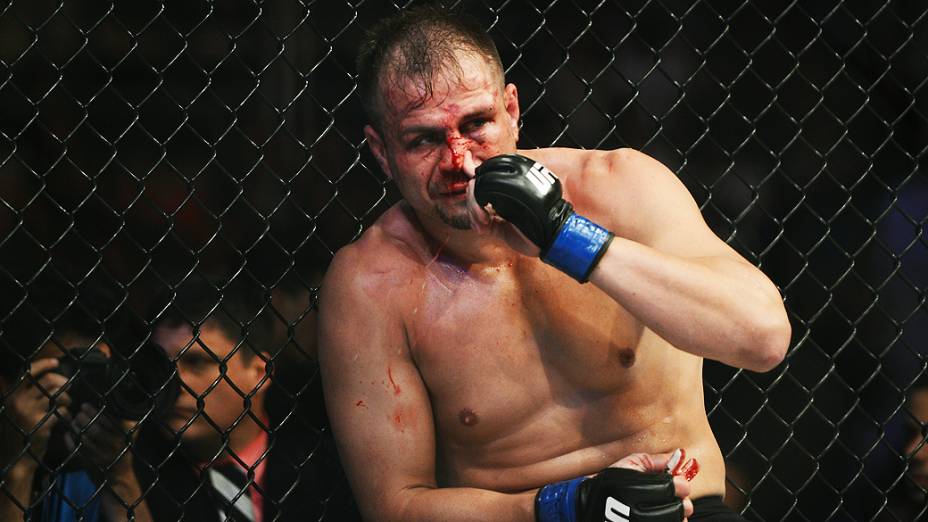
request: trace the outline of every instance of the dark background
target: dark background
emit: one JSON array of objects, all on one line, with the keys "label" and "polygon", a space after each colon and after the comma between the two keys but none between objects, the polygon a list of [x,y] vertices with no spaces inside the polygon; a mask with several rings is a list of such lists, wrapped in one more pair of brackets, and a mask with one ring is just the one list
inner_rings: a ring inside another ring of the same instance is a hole
[{"label": "dark background", "polygon": [[[926,369],[928,258],[928,178],[925,173],[928,55],[924,1],[617,1],[515,0],[453,3],[480,18],[495,38],[523,105],[522,146],[633,147],[651,154],[674,170],[693,193],[712,229],[780,285],[795,332],[789,356],[777,369],[762,375],[706,363],[706,407],[738,488],[747,494],[745,515],[752,520],[868,520],[877,515],[904,469],[904,392]],[[0,327],[38,318],[50,333],[60,312],[79,305],[88,288],[106,286],[118,299],[98,320],[124,313],[139,315],[151,296],[201,274],[247,278],[261,284],[279,316],[279,355],[295,361],[306,375],[292,397],[312,403],[318,391],[312,357],[313,295],[333,252],[354,238],[398,197],[363,146],[362,117],[353,79],[353,56],[364,29],[400,6],[382,1],[129,1],[95,2],[33,0],[8,2],[0,11]]]}]

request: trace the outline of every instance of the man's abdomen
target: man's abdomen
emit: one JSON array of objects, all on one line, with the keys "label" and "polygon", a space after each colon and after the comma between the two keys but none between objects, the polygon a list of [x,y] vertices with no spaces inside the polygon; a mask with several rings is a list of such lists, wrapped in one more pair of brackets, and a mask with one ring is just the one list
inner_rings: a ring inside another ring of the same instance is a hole
[{"label": "man's abdomen", "polygon": [[[609,393],[599,388],[604,380],[591,368],[589,373],[598,389],[577,387],[551,368],[530,369],[523,365],[522,379],[507,376],[491,382],[477,375],[461,378],[473,384],[448,395],[433,396],[439,458],[439,477],[443,486],[466,486],[513,492],[536,488],[547,483],[595,473],[634,452],[664,453],[681,446],[700,463],[701,470],[692,484],[694,497],[724,493],[724,467],[719,449],[706,420],[700,380],[692,389],[678,384],[692,380],[677,375],[677,385],[660,386],[660,379],[632,379],[636,384]],[[698,366],[683,373],[699,374]]]}]

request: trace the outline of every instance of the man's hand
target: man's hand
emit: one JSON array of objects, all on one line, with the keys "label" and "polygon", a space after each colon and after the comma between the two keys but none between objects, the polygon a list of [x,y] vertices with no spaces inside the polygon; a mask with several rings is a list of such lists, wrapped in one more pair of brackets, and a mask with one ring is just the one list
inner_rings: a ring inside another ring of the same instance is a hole
[{"label": "man's hand", "polygon": [[[573,211],[571,204],[562,198],[561,184],[557,177],[541,164],[527,157],[515,154],[505,154],[487,159],[475,169],[470,205],[473,223],[479,223],[488,219],[480,214],[488,209],[505,220],[526,240],[533,246],[543,260],[581,282],[585,283],[613,239],[612,233]],[[521,247],[515,250],[526,253]]]},{"label": "man's hand", "polygon": [[693,504],[689,498],[690,488],[685,473],[675,474],[688,467],[698,471],[698,466],[693,459],[684,465],[678,465],[686,455],[679,451],[671,454],[660,454],[652,455],[641,453],[629,455],[591,477],[582,477],[545,486],[538,491],[535,501],[536,519],[540,522],[560,522],[564,520],[575,520],[579,522],[616,522],[620,521],[643,522],[673,522],[686,521],[693,513]]},{"label": "man's hand", "polygon": [[106,481],[106,495],[102,496],[104,510],[108,520],[120,521],[129,518],[137,521],[151,521],[151,515],[146,503],[142,497],[142,491],[134,470],[131,445],[138,437],[137,423],[129,420],[118,421],[105,414],[101,414],[97,408],[89,404],[83,404],[71,424],[71,430],[65,434],[65,441],[71,451],[77,450],[84,466],[98,482]]},{"label": "man's hand", "polygon": [[[29,440],[29,450],[34,458],[24,457],[19,461],[35,468],[45,454],[52,429],[60,418],[68,418],[67,409],[71,402],[67,393],[61,391],[67,380],[64,376],[50,371],[58,366],[58,360],[53,358],[42,358],[31,363],[28,374],[11,390],[5,399],[5,408],[18,429],[25,433]],[[20,441],[4,441],[5,445],[15,445],[14,453],[24,449]]]},{"label": "man's hand", "polygon": [[672,476],[676,497],[682,500],[686,518],[694,513],[693,503],[689,497],[690,491],[689,483],[698,471],[699,467],[696,459],[685,460],[685,452],[681,449],[672,453],[656,454],[635,453],[627,456],[610,466],[612,468],[621,468],[650,473],[668,473]]},{"label": "man's hand", "polygon": [[101,414],[95,406],[84,403],[71,424],[71,430],[65,434],[65,440],[69,450],[73,451],[77,450],[86,468],[93,474],[99,473],[98,478],[105,478],[111,481],[124,479],[127,474],[133,474],[131,444],[137,436],[136,423],[132,421],[118,421],[105,414]]}]

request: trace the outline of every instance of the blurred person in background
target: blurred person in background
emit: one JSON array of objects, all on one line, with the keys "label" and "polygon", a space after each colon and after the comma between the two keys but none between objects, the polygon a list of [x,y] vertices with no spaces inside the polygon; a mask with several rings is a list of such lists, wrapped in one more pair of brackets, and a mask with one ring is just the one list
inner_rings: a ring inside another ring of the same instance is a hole
[{"label": "blurred person in background", "polygon": [[928,378],[922,376],[908,390],[904,412],[906,426],[905,446],[900,450],[905,462],[905,470],[899,482],[890,492],[887,499],[887,505],[877,520],[881,521],[902,520],[909,521],[928,520]]},{"label": "blurred person in background", "polygon": [[[120,422],[100,413],[93,404],[72,404],[67,377],[56,372],[68,350],[94,347],[108,357],[113,353],[108,339],[118,336],[120,316],[114,295],[98,281],[82,285],[73,300],[75,289],[43,281],[30,286],[30,305],[12,316],[3,327],[2,368],[0,379],[4,408],[0,426],[0,462],[7,495],[0,495],[0,520],[22,520],[25,516],[45,522],[79,520],[126,520],[125,505],[139,499],[142,491],[122,479],[133,466],[132,453],[125,451],[127,437],[132,437],[134,422]],[[147,520],[144,505],[135,515],[137,520]],[[65,463],[71,453],[77,453],[70,466]],[[99,494],[97,484],[106,484]]]},{"label": "blurred person in background", "polygon": [[158,466],[141,470],[139,479],[148,492],[146,500],[155,520],[175,520],[182,516],[197,521],[222,520],[318,520],[328,514],[339,520],[351,520],[354,508],[346,487],[337,488],[343,482],[334,449],[323,435],[294,420],[289,409],[277,417],[265,404],[272,383],[273,321],[265,292],[255,284],[238,279],[231,283],[202,280],[193,276],[170,297],[170,304],[156,315],[151,336],[176,362],[182,388],[173,410],[157,429],[143,430],[138,444],[148,463]]}]

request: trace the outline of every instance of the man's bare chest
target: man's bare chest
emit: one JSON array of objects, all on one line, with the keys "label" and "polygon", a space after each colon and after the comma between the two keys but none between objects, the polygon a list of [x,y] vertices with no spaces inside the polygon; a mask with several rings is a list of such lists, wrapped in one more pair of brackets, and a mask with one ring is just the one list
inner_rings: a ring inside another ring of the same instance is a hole
[{"label": "man's bare chest", "polygon": [[434,267],[420,289],[406,322],[408,340],[412,355],[432,398],[436,424],[469,425],[476,434],[512,417],[513,410],[530,415],[542,396],[565,401],[588,401],[593,396],[614,395],[626,382],[638,363],[638,348],[641,331],[639,323],[613,301],[590,285],[581,285],[544,266],[501,267],[498,274],[474,273],[450,265]]}]

